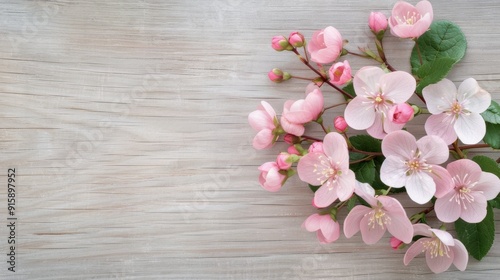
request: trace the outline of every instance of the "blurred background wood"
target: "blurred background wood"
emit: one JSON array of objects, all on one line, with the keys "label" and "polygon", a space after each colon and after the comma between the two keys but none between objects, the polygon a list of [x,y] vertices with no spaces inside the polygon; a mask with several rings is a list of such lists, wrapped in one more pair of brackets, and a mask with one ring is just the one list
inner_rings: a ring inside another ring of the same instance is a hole
[{"label": "blurred background wood", "polygon": [[[301,30],[309,39],[314,31],[333,24],[349,42],[348,49],[372,44],[367,19],[370,11],[379,10],[388,15],[395,1],[264,1],[222,0],[207,1],[155,0],[131,1],[2,1],[0,23],[0,81],[1,119],[0,140],[2,180],[7,181],[7,168],[17,169],[17,273],[8,272],[5,253],[8,245],[6,187],[0,189],[0,246],[1,252],[0,279],[21,279],[330,279],[338,276],[344,279],[493,279],[500,273],[500,253],[499,234],[492,250],[481,262],[470,259],[467,271],[462,273],[453,268],[449,272],[436,276],[429,271],[422,256],[406,267],[402,263],[403,251],[393,251],[388,244],[388,235],[374,246],[363,245],[360,236],[321,246],[314,235],[301,229],[300,225],[314,210],[310,204],[312,195],[306,186],[294,178],[278,193],[267,193],[258,184],[258,165],[273,160],[283,143],[268,151],[253,151],[251,144],[254,133],[247,123],[247,114],[256,108],[260,100],[267,100],[280,112],[284,100],[301,98],[305,85],[301,80],[278,85],[268,82],[266,72],[277,66],[298,75],[311,75],[291,53],[277,53],[270,48],[271,36]],[[500,73],[497,63],[500,59],[499,2],[492,0],[475,1],[433,1],[435,19],[450,19],[461,26],[469,42],[466,56],[449,77],[457,83],[472,76],[499,101]],[[390,61],[396,68],[407,70],[411,42],[390,37],[386,41]],[[408,129],[421,136],[423,119],[417,118]],[[355,70],[370,62],[352,59],[351,64]],[[401,196],[410,206],[409,213],[416,213],[420,208]],[[327,102],[334,102],[334,92],[326,89]],[[328,122],[341,111],[334,111],[324,120]]]}]

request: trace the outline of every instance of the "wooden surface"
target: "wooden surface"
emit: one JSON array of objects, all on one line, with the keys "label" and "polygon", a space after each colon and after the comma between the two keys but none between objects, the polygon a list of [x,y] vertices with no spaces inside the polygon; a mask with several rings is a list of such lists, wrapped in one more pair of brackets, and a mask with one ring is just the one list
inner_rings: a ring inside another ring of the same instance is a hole
[{"label": "wooden surface", "polygon": [[[419,257],[406,267],[402,263],[403,251],[393,251],[388,245],[388,235],[374,246],[364,245],[359,235],[321,246],[314,235],[300,228],[301,222],[315,210],[310,204],[313,194],[294,177],[279,193],[267,193],[258,184],[258,165],[274,159],[282,144],[269,151],[253,151],[251,144],[254,133],[247,123],[247,115],[263,100],[267,100],[280,112],[283,101],[302,97],[305,84],[299,80],[275,86],[267,80],[266,72],[273,67],[281,67],[296,74],[310,75],[291,53],[276,53],[270,47],[270,37],[300,29],[309,39],[313,31],[333,24],[349,41],[348,49],[372,43],[366,24],[369,11],[380,10],[388,14],[395,1],[259,1],[225,0],[208,1],[154,0],[131,1],[0,1],[0,123],[1,178],[6,186],[8,168],[17,168],[16,226],[16,273],[7,272],[7,187],[0,188],[0,279],[358,279],[493,279],[500,274],[500,231],[492,251],[480,262],[471,259],[466,272],[462,273],[451,267],[449,272],[436,276],[426,267],[424,258]],[[499,101],[500,97],[500,35],[498,31],[500,3],[494,0],[476,1],[433,1],[435,18],[452,20],[461,26],[469,41],[466,57],[451,73],[450,78],[457,83],[472,76]],[[386,42],[390,61],[396,68],[406,70],[411,42],[389,37]],[[410,129],[422,135],[423,119],[416,119]],[[352,59],[354,70],[370,62]],[[407,211],[412,214],[420,209],[402,196],[403,201],[413,206]],[[334,102],[333,91],[326,90],[327,102]]]}]

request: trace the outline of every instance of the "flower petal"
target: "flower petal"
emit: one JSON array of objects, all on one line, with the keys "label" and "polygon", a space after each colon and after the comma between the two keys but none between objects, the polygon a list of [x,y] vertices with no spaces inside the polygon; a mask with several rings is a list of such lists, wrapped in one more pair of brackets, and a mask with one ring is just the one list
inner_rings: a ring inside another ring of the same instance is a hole
[{"label": "flower petal", "polygon": [[407,178],[406,173],[406,169],[405,163],[400,157],[392,156],[388,156],[382,164],[380,171],[380,178],[382,182],[389,186],[396,188],[400,188],[404,186]]},{"label": "flower petal", "polygon": [[344,115],[346,121],[349,126],[353,128],[358,130],[362,130],[372,126],[375,120],[376,114],[375,110],[372,103],[368,99],[363,96],[358,96],[351,100],[348,104],[345,110]]},{"label": "flower petal", "polygon": [[285,131],[289,133],[297,136],[301,136],[304,134],[305,130],[304,126],[302,124],[298,124],[292,123],[289,121],[282,115],[281,117],[281,121],[280,122],[282,127]]},{"label": "flower petal", "polygon": [[457,97],[458,101],[462,103],[465,108],[469,111],[477,113],[482,113],[488,108],[491,103],[491,95],[486,91],[480,88],[476,80],[472,78],[468,78],[462,82],[458,89],[458,95]]},{"label": "flower petal", "polygon": [[433,9],[431,3],[428,1],[419,1],[415,6],[415,7],[422,16],[429,14],[432,22],[433,16]]},{"label": "flower petal", "polygon": [[327,157],[322,153],[316,152],[312,152],[302,157],[299,162],[297,166],[297,171],[300,179],[305,182],[312,185],[316,186],[321,185],[329,178],[322,174],[324,170],[328,170],[330,168],[328,164],[326,165],[320,163],[323,161],[327,161]]},{"label": "flower petal", "polygon": [[450,248],[450,250],[447,255],[443,255],[443,256],[439,255],[435,256],[432,255],[431,250],[427,250],[426,253],[426,262],[431,271],[437,274],[437,273],[441,273],[447,270],[451,265],[453,261],[454,256],[454,252]]},{"label": "flower petal", "polygon": [[438,165],[433,165],[431,168],[432,172],[428,174],[432,177],[436,185],[436,191],[434,195],[434,196],[438,198],[443,196],[452,190],[455,186],[455,184],[451,176],[448,171],[444,168]]},{"label": "flower petal", "polygon": [[430,231],[432,231],[435,236],[444,244],[448,246],[454,246],[454,240],[452,236],[449,232],[443,230],[437,229],[432,229],[431,227]]},{"label": "flower petal", "polygon": [[446,168],[451,176],[460,179],[460,182],[456,182],[465,184],[467,180],[468,181],[475,182],[479,181],[482,173],[480,166],[475,162],[471,160],[467,159],[462,159],[449,163]]},{"label": "flower petal", "polygon": [[338,197],[340,201],[345,201],[349,199],[352,195],[354,191],[355,185],[355,175],[353,171],[349,169],[343,171],[342,175],[338,177],[336,184],[337,192]]},{"label": "flower petal", "polygon": [[440,82],[426,86],[422,91],[423,96],[426,101],[427,108],[431,114],[439,114],[449,109],[456,100],[457,89],[454,83],[447,79],[442,79]]},{"label": "flower petal", "polygon": [[360,230],[360,223],[363,217],[372,210],[372,209],[363,205],[357,205],[350,211],[344,221],[344,235],[348,238],[350,238]]},{"label": "flower petal", "polygon": [[303,222],[302,227],[306,229],[307,231],[312,232],[316,231],[320,229],[320,224],[321,216],[318,214],[312,214]]},{"label": "flower petal", "polygon": [[396,71],[383,75],[380,79],[380,85],[383,95],[386,100],[390,100],[394,103],[402,103],[407,101],[413,94],[415,90],[416,86],[416,82],[414,77],[408,73],[403,71]]},{"label": "flower petal", "polygon": [[372,206],[376,206],[377,204],[377,199],[373,196],[375,196],[375,192],[374,188],[367,183],[363,183],[356,180],[354,192],[359,196],[365,200],[368,204]]},{"label": "flower petal", "polygon": [[460,140],[465,144],[475,144],[481,141],[485,135],[486,131],[486,126],[484,120],[479,113],[474,113],[472,112],[466,115],[464,114],[459,115],[454,125],[454,129]]},{"label": "flower petal", "polygon": [[454,129],[455,118],[453,115],[449,115],[444,113],[441,114],[429,116],[425,124],[425,130],[428,135],[434,135],[439,137],[443,139],[447,145],[451,144],[457,139],[457,135]]},{"label": "flower petal", "polygon": [[456,221],[460,216],[462,210],[461,206],[455,198],[456,192],[457,191],[453,190],[442,197],[437,199],[435,203],[435,211],[438,219],[443,222],[450,223]]},{"label": "flower petal", "polygon": [[365,66],[358,70],[354,77],[353,82],[353,86],[357,96],[364,96],[368,95],[371,96],[375,96],[379,91],[378,87],[381,77],[386,74],[381,68],[373,66]]},{"label": "flower petal", "polygon": [[430,231],[431,227],[426,224],[420,223],[418,223],[413,225],[414,232],[414,236],[420,235],[430,237],[432,236],[432,232]]},{"label": "flower petal", "polygon": [[314,199],[314,204],[319,208],[323,208],[328,206],[332,204],[338,197],[337,198],[337,193],[330,180],[329,180],[324,184],[315,192]]},{"label": "flower petal", "polygon": [[454,256],[453,263],[457,269],[461,270],[459,271],[464,271],[466,268],[468,261],[468,252],[462,242],[456,239],[454,240],[455,244],[456,245],[450,248],[454,251]]},{"label": "flower petal", "polygon": [[391,219],[390,223],[387,224],[387,229],[393,236],[407,244],[411,243],[413,235],[413,228],[411,223],[405,213],[394,212],[389,214],[389,216]]},{"label": "flower petal", "polygon": [[326,135],[323,142],[323,150],[325,154],[329,158],[331,163],[336,165],[342,169],[348,169],[349,165],[349,156],[346,141],[343,136],[336,132],[331,132]]},{"label": "flower petal", "polygon": [[404,160],[412,158],[417,148],[416,140],[414,136],[408,132],[400,130],[402,131],[396,131],[391,133],[386,136],[382,142],[382,150],[383,154],[387,157],[392,156],[396,156]]},{"label": "flower petal", "polygon": [[370,219],[373,218],[373,213],[370,212],[362,218],[360,224],[360,228],[362,236],[363,241],[367,244],[374,244],[378,242],[382,237],[386,231],[386,228],[379,225],[374,221],[372,222],[375,224],[370,224]]},{"label": "flower petal", "polygon": [[413,201],[419,204],[423,204],[428,202],[434,195],[436,190],[436,186],[434,180],[428,174],[421,172],[416,172],[408,176],[406,183],[406,189],[409,196]]},{"label": "flower petal", "polygon": [[271,147],[273,143],[274,136],[271,130],[269,129],[263,129],[257,133],[253,140],[253,147],[258,150],[265,149]]},{"label": "flower petal", "polygon": [[340,236],[340,231],[338,222],[333,221],[329,215],[325,215],[321,217],[320,224],[321,233],[322,233],[327,243],[330,243],[337,240]]},{"label": "flower petal", "polygon": [[423,242],[430,240],[432,238],[422,238],[418,240],[415,243],[409,247],[404,256],[404,257],[403,261],[405,265],[408,265],[411,260],[422,252],[423,252],[424,249]]},{"label": "flower petal", "polygon": [[259,131],[263,129],[274,129],[274,125],[271,117],[265,112],[261,110],[257,110],[252,112],[251,112],[248,117],[248,121],[251,126],[254,130]]},{"label": "flower petal", "polygon": [[486,217],[487,211],[487,201],[485,197],[481,193],[477,192],[471,192],[470,195],[473,198],[469,201],[466,199],[462,200],[463,205],[462,206],[462,211],[460,217],[465,221],[469,223],[478,223],[482,221]]},{"label": "flower petal", "polygon": [[449,152],[448,145],[441,138],[437,136],[427,135],[418,140],[416,144],[418,148],[421,153],[420,158],[425,159],[427,163],[438,164],[444,163],[449,157]]},{"label": "flower petal", "polygon": [[487,172],[482,172],[480,176],[480,178],[477,182],[477,184],[473,187],[473,191],[475,191],[482,192],[486,199],[489,200],[493,199],[497,197],[500,191],[500,179],[495,175],[491,173]]}]

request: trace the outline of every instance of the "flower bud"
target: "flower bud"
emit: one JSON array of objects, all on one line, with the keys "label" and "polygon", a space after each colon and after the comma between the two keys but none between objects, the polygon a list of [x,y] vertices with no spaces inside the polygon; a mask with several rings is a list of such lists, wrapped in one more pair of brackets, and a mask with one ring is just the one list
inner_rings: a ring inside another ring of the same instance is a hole
[{"label": "flower bud", "polygon": [[280,170],[287,170],[291,168],[292,164],[292,163],[287,161],[290,156],[290,154],[282,152],[278,156],[276,162]]},{"label": "flower bud", "polygon": [[390,240],[390,244],[393,249],[396,250],[400,248],[402,248],[402,244],[404,246],[403,242],[395,237],[391,237]]},{"label": "flower bud", "polygon": [[305,39],[303,35],[301,33],[297,32],[291,32],[288,39],[289,44],[297,48],[303,47],[305,43]]},{"label": "flower bud", "polygon": [[312,143],[308,149],[309,154],[310,153],[314,152],[318,152],[323,153],[323,143],[321,142],[316,142]]},{"label": "flower bud", "polygon": [[348,126],[343,116],[337,116],[334,120],[334,126],[335,128],[339,133],[343,133],[347,131]]},{"label": "flower bud", "polygon": [[292,48],[288,41],[284,36],[280,35],[278,36],[274,36],[272,39],[272,46],[276,51],[291,50]]},{"label": "flower bud", "polygon": [[346,59],[344,62],[338,62],[331,66],[329,70],[330,82],[335,85],[337,86],[341,86],[345,84],[350,81],[352,77],[351,74],[351,68],[349,63]]},{"label": "flower bud", "polygon": [[369,18],[369,26],[373,33],[376,34],[381,33],[379,32],[384,31],[387,29],[388,23],[387,17],[383,14],[379,12],[371,12]]},{"label": "flower bud", "polygon": [[404,124],[411,120],[412,119],[414,115],[414,111],[413,107],[406,103],[402,103],[394,106],[389,110],[388,117],[391,122],[398,124]]},{"label": "flower bud", "polygon": [[301,154],[296,148],[294,145],[292,145],[288,147],[287,152],[290,154],[301,155]]},{"label": "flower bud", "polygon": [[299,137],[296,136],[288,133],[284,137],[284,141],[288,144],[292,145],[298,143],[300,143],[300,141]]},{"label": "flower bud", "polygon": [[268,76],[271,81],[278,83],[283,81],[283,72],[282,70],[278,68],[275,68],[268,72]]}]

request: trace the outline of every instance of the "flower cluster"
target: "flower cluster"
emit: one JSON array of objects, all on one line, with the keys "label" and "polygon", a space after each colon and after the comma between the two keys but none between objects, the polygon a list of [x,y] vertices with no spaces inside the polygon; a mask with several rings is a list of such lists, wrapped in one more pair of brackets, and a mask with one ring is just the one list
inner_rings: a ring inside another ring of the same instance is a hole
[{"label": "flower cluster", "polygon": [[[267,149],[278,143],[286,144],[284,151],[278,154],[275,161],[263,163],[260,167],[259,185],[271,192],[278,192],[288,179],[295,174],[313,190],[312,206],[318,211],[304,220],[303,226],[307,231],[316,232],[320,243],[336,242],[342,234],[348,239],[360,232],[362,240],[367,244],[376,244],[388,232],[390,236],[390,247],[401,250],[411,243],[404,257],[405,265],[423,251],[429,267],[435,273],[445,272],[452,264],[460,270],[465,270],[470,254],[479,260],[487,253],[470,251],[470,246],[491,246],[494,230],[487,230],[476,235],[466,234],[468,226],[487,225],[494,222],[491,208],[500,208],[500,159],[495,160],[481,155],[468,159],[469,150],[477,148],[500,148],[500,105],[472,78],[468,78],[457,87],[453,81],[443,78],[464,55],[466,43],[465,38],[457,26],[449,21],[433,22],[433,8],[429,1],[421,1],[414,6],[399,0],[395,5],[389,18],[380,12],[372,12],[368,19],[368,26],[372,32],[376,52],[366,46],[360,47],[358,52],[349,49],[339,30],[330,26],[314,32],[308,42],[300,32],[292,32],[288,37],[276,36],[272,38],[272,49],[293,52],[315,75],[310,78],[298,77],[277,68],[272,69],[267,75],[272,82],[282,82],[293,78],[309,80],[303,99],[286,101],[279,116],[270,104],[264,101],[248,117],[250,125],[257,131],[252,144],[255,149]],[[398,71],[388,61],[382,41],[388,29],[393,36],[415,41],[415,45],[410,58],[413,72]],[[399,199],[405,191],[410,200],[426,208],[409,216]],[[417,140],[407,123],[420,118],[426,134]],[[351,69],[349,58],[372,60],[379,65]],[[330,91],[344,95],[345,101],[337,104],[328,104],[324,97]],[[323,136],[312,135],[306,130],[309,123],[317,124],[324,132]],[[328,123],[324,112],[336,107],[341,112]],[[451,29],[457,33],[452,42],[438,34]],[[439,228],[430,228],[427,214],[435,212],[435,222],[440,224]],[[458,239],[445,229],[448,223],[454,223]],[[439,45],[453,47],[453,52],[437,48],[432,40],[439,40]],[[367,132],[348,135],[349,129]]]}]

